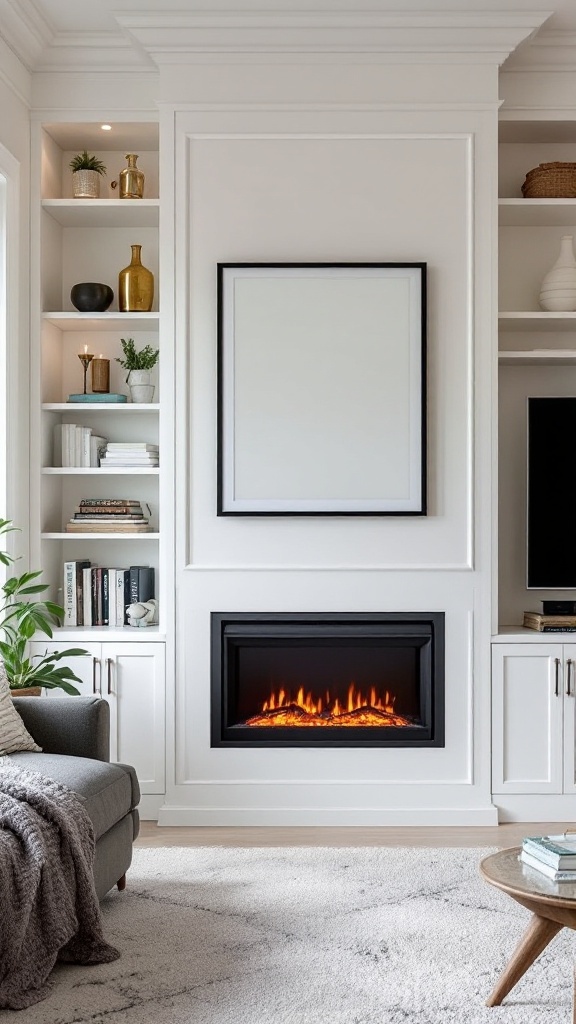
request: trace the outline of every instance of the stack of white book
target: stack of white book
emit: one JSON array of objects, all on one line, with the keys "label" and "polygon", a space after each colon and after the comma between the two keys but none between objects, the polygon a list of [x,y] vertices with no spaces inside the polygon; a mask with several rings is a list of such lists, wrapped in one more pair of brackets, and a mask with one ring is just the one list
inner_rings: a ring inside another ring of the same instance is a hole
[{"label": "stack of white book", "polygon": [[90,427],[71,423],[56,424],[54,432],[54,458],[53,463],[55,467],[70,467],[97,468],[100,464],[100,458],[107,444],[107,439],[94,433]]},{"label": "stack of white book", "polygon": [[576,882],[576,832],[569,832],[564,834],[524,838],[520,859],[526,865],[556,882]]},{"label": "stack of white book", "polygon": [[159,466],[159,445],[142,442],[108,442],[105,453],[101,459],[100,465],[107,468],[120,467],[133,467],[153,468]]}]

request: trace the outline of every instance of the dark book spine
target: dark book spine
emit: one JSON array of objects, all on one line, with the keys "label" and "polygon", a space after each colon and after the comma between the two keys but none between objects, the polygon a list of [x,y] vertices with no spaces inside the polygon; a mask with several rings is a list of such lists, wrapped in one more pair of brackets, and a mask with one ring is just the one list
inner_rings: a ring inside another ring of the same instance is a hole
[{"label": "dark book spine", "polygon": [[96,614],[95,625],[101,626],[103,625],[102,610],[102,569],[100,566],[96,571]]},{"label": "dark book spine", "polygon": [[91,594],[92,616],[92,625],[98,625],[98,568],[96,567],[91,570]]},{"label": "dark book spine", "polygon": [[102,568],[102,625],[106,626],[109,625],[109,572],[108,568]]},{"label": "dark book spine", "polygon": [[136,603],[139,599],[138,595],[139,587],[139,570],[144,567],[138,566],[130,566],[129,573],[129,599],[128,604]]},{"label": "dark book spine", "polygon": [[541,627],[540,632],[545,633],[567,633],[576,632],[576,626],[545,626],[547,625]]},{"label": "dark book spine", "polygon": [[130,578],[131,574],[129,569],[124,570],[124,616],[123,614],[124,625],[128,625],[128,617],[126,609],[131,602],[130,597]]},{"label": "dark book spine", "polygon": [[138,578],[138,602],[144,602],[154,598],[155,587],[154,576],[154,567],[140,567]]}]

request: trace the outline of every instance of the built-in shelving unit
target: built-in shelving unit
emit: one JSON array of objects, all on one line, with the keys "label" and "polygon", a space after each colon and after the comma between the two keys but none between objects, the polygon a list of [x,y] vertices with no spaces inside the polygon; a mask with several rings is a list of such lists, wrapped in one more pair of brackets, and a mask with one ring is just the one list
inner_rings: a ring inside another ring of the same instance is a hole
[{"label": "built-in shelving unit", "polygon": [[[37,260],[31,318],[33,341],[32,355],[31,470],[31,563],[42,566],[55,600],[61,597],[64,561],[86,559],[99,566],[154,565],[157,597],[166,581],[161,575],[162,521],[161,495],[170,489],[162,486],[162,397],[157,366],[153,372],[154,402],[144,404],[67,401],[68,395],[83,391],[83,369],[78,357],[87,345],[90,352],[110,360],[110,391],[128,394],[125,372],[116,361],[122,354],[120,338],[133,337],[138,349],[147,344],[160,349],[159,274],[159,233],[160,215],[158,125],[137,121],[115,125],[95,146],[96,125],[62,123],[38,126],[36,139],[39,175],[32,218],[33,252]],[[115,442],[139,441],[160,445],[160,467],[64,467],[58,464],[53,443],[55,428],[64,422],[91,427],[93,433]],[[151,533],[68,533],[64,527],[82,498],[136,499],[150,515]],[[121,312],[117,304],[118,273],[130,263],[132,244],[142,244],[142,263],[155,274],[155,298],[151,312]],[[73,198],[70,159],[86,147],[104,162],[108,174],[102,178],[100,199]],[[114,300],[107,312],[81,313],[74,308],[70,297],[71,285],[84,281],[106,282],[114,292]],[[121,200],[112,183],[124,166],[126,152],[138,152],[138,165],[145,173],[145,197],[141,200]],[[136,643],[144,631],[128,627],[114,632]],[[77,644],[82,642],[84,626],[73,630]],[[106,626],[85,629],[89,639],[94,628],[106,633]]]},{"label": "built-in shelving unit", "polygon": [[[541,599],[559,597],[554,593],[527,591],[526,584],[526,404],[529,396],[576,395],[576,312],[550,312],[540,309],[538,298],[542,280],[557,258],[562,235],[576,235],[576,198],[522,198],[521,189],[526,173],[541,162],[555,160],[576,161],[576,123],[525,120],[518,124],[502,120],[500,126],[499,169],[499,353],[499,575],[497,635],[511,641],[537,643],[545,642],[542,635],[520,627],[523,611],[530,608],[539,610]],[[555,638],[555,634],[544,634],[549,643]],[[569,592],[563,597],[576,597]]]}]

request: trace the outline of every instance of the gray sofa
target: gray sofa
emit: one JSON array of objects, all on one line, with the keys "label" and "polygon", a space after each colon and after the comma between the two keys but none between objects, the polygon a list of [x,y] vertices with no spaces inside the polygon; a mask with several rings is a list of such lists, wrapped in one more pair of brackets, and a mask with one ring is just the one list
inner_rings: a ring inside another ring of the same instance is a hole
[{"label": "gray sofa", "polygon": [[137,777],[133,767],[109,763],[109,706],[104,699],[92,697],[59,697],[47,699],[28,697],[14,698],[14,705],[37,744],[42,747],[42,752],[20,752],[7,755],[16,763],[50,777],[83,796],[86,802],[85,806],[94,826],[96,840],[94,870],[96,889],[99,899],[115,885],[122,890],[125,885],[125,876],[132,860],[132,844],[139,831],[138,806],[140,795]]}]

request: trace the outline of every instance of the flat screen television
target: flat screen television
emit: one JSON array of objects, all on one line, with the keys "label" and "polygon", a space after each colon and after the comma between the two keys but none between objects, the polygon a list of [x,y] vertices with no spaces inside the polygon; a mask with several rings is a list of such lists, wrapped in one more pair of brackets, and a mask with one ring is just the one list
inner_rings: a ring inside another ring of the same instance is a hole
[{"label": "flat screen television", "polygon": [[528,470],[527,493],[527,587],[533,589],[576,589],[576,397],[529,397],[528,402]]}]

